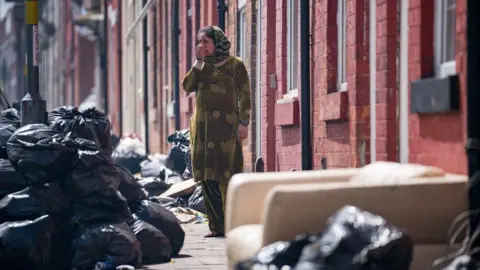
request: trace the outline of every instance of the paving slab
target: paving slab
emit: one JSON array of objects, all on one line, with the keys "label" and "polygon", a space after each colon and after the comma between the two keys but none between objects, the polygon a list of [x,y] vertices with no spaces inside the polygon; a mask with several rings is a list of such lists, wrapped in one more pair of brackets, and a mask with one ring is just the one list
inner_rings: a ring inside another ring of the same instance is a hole
[{"label": "paving slab", "polygon": [[207,224],[187,224],[182,226],[186,234],[184,246],[179,257],[173,259],[168,263],[145,266],[145,270],[171,270],[186,269],[199,270],[203,269],[208,270],[227,270],[226,242],[224,238],[204,238],[203,236],[208,230]]}]

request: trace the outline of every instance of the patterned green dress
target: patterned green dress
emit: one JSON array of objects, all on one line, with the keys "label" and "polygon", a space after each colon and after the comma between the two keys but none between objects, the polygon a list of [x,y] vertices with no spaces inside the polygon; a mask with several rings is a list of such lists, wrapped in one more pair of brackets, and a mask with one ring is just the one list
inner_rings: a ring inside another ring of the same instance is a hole
[{"label": "patterned green dress", "polygon": [[250,83],[245,65],[239,58],[230,55],[221,66],[206,63],[201,70],[194,67],[187,73],[182,83],[185,91],[190,92],[196,91],[196,108],[190,122],[192,155],[192,162],[193,174],[195,181],[201,181],[212,180],[222,184],[228,183],[232,175],[243,171],[243,157],[241,143],[237,138],[237,129],[240,121],[249,121],[251,108],[250,93]]}]

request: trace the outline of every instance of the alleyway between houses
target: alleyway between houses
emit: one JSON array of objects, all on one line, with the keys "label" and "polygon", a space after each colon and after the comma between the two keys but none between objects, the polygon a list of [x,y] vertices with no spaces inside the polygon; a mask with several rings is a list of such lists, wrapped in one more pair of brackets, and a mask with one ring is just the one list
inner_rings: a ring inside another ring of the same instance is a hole
[{"label": "alleyway between houses", "polygon": [[183,225],[186,235],[184,246],[179,257],[175,258],[169,263],[146,266],[142,269],[149,270],[155,270],[159,269],[163,270],[174,269],[196,269],[227,270],[227,260],[225,244],[225,238],[204,238],[203,236],[208,229],[208,225],[205,223],[203,224],[189,224]]}]

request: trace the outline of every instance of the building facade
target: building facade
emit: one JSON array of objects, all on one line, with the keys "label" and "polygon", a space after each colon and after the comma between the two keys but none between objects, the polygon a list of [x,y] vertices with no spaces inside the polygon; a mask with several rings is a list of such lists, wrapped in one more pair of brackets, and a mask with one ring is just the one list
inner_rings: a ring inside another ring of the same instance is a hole
[{"label": "building facade", "polygon": [[[466,71],[465,0],[425,1],[408,1],[409,7],[400,6],[401,1],[333,0],[310,0],[310,68],[311,132],[313,168],[359,167],[374,161],[386,160],[434,165],[456,173],[466,173],[466,160],[464,149],[466,139],[465,80]],[[117,6],[117,24],[121,22],[115,33],[121,32],[121,54],[117,54],[115,67],[123,70],[112,75],[122,77],[120,109],[123,113],[123,131],[143,133],[148,122],[151,152],[163,152],[167,150],[166,137],[175,130],[175,117],[179,117],[181,128],[187,128],[195,105],[195,96],[180,89],[179,99],[175,100],[174,90],[195,59],[196,32],[202,27],[218,23],[216,0],[179,0],[178,31],[174,29],[174,0],[150,1],[128,0]],[[252,115],[249,138],[244,144],[246,170],[250,172],[256,159],[262,156],[267,171],[281,171],[301,168],[301,113],[300,0],[227,0],[226,32],[232,43],[232,53],[243,59],[250,74],[252,87]],[[420,88],[432,82],[441,83],[445,81],[454,86],[458,105],[447,109],[432,104],[440,98],[434,91]],[[143,91],[148,91],[148,121],[144,120]],[[173,41],[179,36],[179,60],[175,60]],[[142,31],[143,18],[147,18],[148,32],[145,36]],[[148,50],[148,67],[144,69],[144,49]],[[180,115],[174,115],[174,103],[179,102]],[[175,81],[174,75],[178,64],[180,81]],[[147,39],[147,47],[143,46],[143,38]],[[144,75],[148,82],[145,90]]]},{"label": "building facade", "polygon": [[40,10],[40,43],[41,59],[39,68],[40,72],[39,83],[40,81],[40,92],[47,101],[47,109],[51,109],[65,105],[64,89],[65,81],[64,69],[65,71],[65,64],[63,60],[65,52],[65,47],[63,43],[66,28],[63,23],[66,1],[46,1]]},{"label": "building facade", "polygon": [[12,6],[6,14],[0,24],[0,73],[2,89],[10,103],[11,103],[21,100],[25,94],[24,89],[24,66],[21,64],[24,60],[24,53],[22,49],[24,42],[24,36],[25,30],[23,26],[23,18],[22,9],[17,6]]}]

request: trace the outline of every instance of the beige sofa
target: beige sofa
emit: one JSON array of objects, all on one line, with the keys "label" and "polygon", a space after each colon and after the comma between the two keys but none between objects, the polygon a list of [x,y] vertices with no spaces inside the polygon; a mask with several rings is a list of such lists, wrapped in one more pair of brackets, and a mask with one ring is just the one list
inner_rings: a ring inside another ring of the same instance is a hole
[{"label": "beige sofa", "polygon": [[324,228],[327,218],[344,205],[353,205],[381,216],[393,224],[407,230],[415,243],[415,257],[412,269],[427,269],[434,259],[446,254],[447,233],[453,219],[467,209],[466,186],[467,176],[447,174],[440,169],[423,166],[380,162],[360,169],[339,169],[303,172],[288,172],[245,174],[235,175],[231,182],[228,191],[226,226],[227,236],[227,251],[230,269],[237,261],[251,257],[264,246],[279,240],[290,240],[301,233],[318,233]]}]

